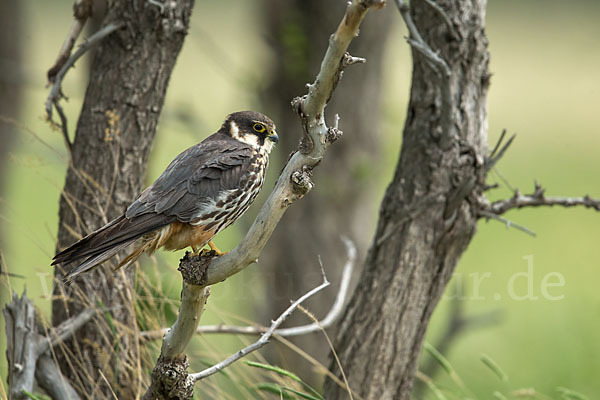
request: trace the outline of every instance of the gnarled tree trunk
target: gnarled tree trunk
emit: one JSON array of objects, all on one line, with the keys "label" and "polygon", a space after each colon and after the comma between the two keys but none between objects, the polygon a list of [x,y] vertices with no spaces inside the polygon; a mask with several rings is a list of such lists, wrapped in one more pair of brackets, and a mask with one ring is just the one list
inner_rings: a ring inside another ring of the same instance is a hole
[{"label": "gnarled tree trunk", "polygon": [[[411,14],[424,40],[445,59],[451,71],[448,104],[444,101],[441,80],[421,53],[413,49],[414,63],[410,101],[403,134],[403,143],[395,175],[382,202],[376,234],[366,260],[360,281],[340,323],[335,346],[351,388],[365,399],[409,399],[420,350],[430,317],[460,257],[475,233],[477,220],[476,197],[481,194],[485,177],[483,162],[486,154],[487,120],[486,94],[489,80],[487,42],[484,30],[486,0],[439,0],[435,2],[447,13],[452,25],[451,30],[438,11],[422,0],[410,0]],[[344,390],[329,380],[326,384],[325,397],[329,399],[347,398]],[[331,367],[341,377],[337,364],[332,360]]]},{"label": "gnarled tree trunk", "polygon": [[[124,27],[103,40],[94,53],[89,82],[72,149],[72,163],[69,167],[60,203],[60,222],[58,234],[58,248],[62,249],[124,212],[125,208],[141,191],[148,158],[172,69],[188,29],[193,0],[165,3],[163,10],[145,0],[117,0],[110,3],[103,23],[123,23]],[[61,370],[73,383],[79,392],[93,398],[111,397],[110,390],[115,391],[119,398],[133,398],[141,392],[142,374],[132,289],[132,270],[115,274],[107,264],[85,275],[70,287],[56,285],[52,310],[53,325],[56,325],[87,307],[101,307],[106,311],[81,329],[76,336],[63,347],[59,359]],[[64,272],[57,267],[55,274],[59,281]]]}]

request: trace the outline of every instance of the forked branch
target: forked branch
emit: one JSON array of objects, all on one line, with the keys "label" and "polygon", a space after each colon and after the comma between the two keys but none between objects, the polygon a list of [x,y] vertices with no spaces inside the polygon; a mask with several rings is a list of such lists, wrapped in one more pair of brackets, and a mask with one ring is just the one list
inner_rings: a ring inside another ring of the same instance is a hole
[{"label": "forked branch", "polygon": [[266,345],[275,333],[277,329],[300,305],[303,302],[325,288],[330,285],[321,266],[321,268],[323,281],[320,285],[308,292],[290,305],[277,319],[273,321],[271,325],[263,335],[254,343],[240,350],[223,361],[195,374],[190,375],[194,382],[200,380],[220,371],[230,365],[251,353]]},{"label": "forked branch", "polygon": [[321,68],[314,83],[310,84],[308,94],[295,99],[292,103],[300,118],[304,131],[304,137],[300,149],[292,155],[281,174],[274,188],[242,242],[227,254],[213,259],[207,267],[205,275],[206,279],[205,284],[210,285],[224,280],[256,261],[285,211],[293,202],[301,198],[312,189],[311,171],[321,161],[327,149],[342,133],[334,127],[328,127],[325,122],[324,109],[327,102],[331,97],[336,83],[343,68],[349,64],[346,51],[350,43],[356,36],[361,22],[369,9],[373,7],[378,8],[385,4],[385,0],[353,0],[348,6],[342,21],[330,39],[328,48],[321,64]]},{"label": "forked branch", "polygon": [[[324,108],[331,97],[345,67],[363,61],[346,53],[349,44],[357,35],[360,24],[370,8],[385,6],[385,0],[354,0],[349,3],[342,21],[331,38],[315,82],[309,85],[308,94],[293,100],[292,105],[300,117],[304,133],[300,148],[289,159],[274,188],[242,242],[229,253],[206,260],[202,257],[184,258],[180,265],[184,279],[181,313],[197,316],[191,319],[183,315],[177,318],[193,322],[175,331],[175,326],[165,337],[158,362],[153,371],[151,385],[143,398],[149,399],[178,397],[184,399],[191,398],[195,381],[220,370],[250,352],[266,344],[280,324],[303,300],[329,284],[325,282],[292,305],[261,337],[255,344],[207,370],[194,375],[187,375],[188,361],[184,351],[198,324],[198,301],[188,307],[183,304],[191,296],[185,296],[185,291],[202,291],[206,287],[224,280],[256,261],[286,209],[295,201],[303,197],[313,186],[311,179],[312,169],[320,163],[327,148],[342,134],[337,128],[338,117],[335,118],[335,126],[330,128],[325,123]],[[173,349],[164,342],[178,343]]]},{"label": "forked branch", "polygon": [[[453,103],[450,84],[451,84],[452,71],[447,62],[435,51],[431,47],[422,36],[412,18],[410,6],[403,0],[395,0],[396,5],[406,25],[409,32],[409,37],[407,41],[415,51],[422,55],[427,63],[440,79],[441,99],[442,105],[440,127],[446,127],[447,131],[443,133],[442,139],[448,144],[454,136],[454,123],[452,122],[453,110]],[[451,20],[442,8],[438,5],[430,1],[424,2],[434,9],[442,18],[445,22],[451,35],[457,40],[461,37],[454,29]]]},{"label": "forked branch", "polygon": [[[106,37],[115,31],[121,28],[122,24],[111,24],[107,25],[95,33],[82,43],[76,52],[62,62],[60,56],[56,63],[48,73],[49,80],[52,84],[48,97],[45,104],[47,119],[52,125],[58,125],[53,122],[52,115],[53,106],[59,114],[61,121],[59,126],[62,132],[67,148],[71,153],[72,147],[68,132],[67,120],[59,100],[65,97],[62,91],[62,82],[67,72],[75,63],[80,57]],[[58,71],[53,70],[60,64]],[[72,47],[72,43],[69,49],[69,54]],[[66,50],[63,47],[61,54]]]},{"label": "forked branch", "polygon": [[[348,258],[343,270],[340,286],[333,305],[325,317],[317,323],[313,323],[305,325],[287,328],[280,328],[275,330],[274,335],[285,337],[297,336],[319,331],[331,327],[341,314],[343,310],[343,306],[347,297],[351,279],[356,262],[357,249],[352,241],[346,238],[343,238],[347,251]],[[219,324],[221,325],[200,325],[196,330],[195,334],[222,334],[259,335],[267,332],[268,328],[265,326],[236,326]],[[169,331],[168,327],[163,329],[140,332],[140,338],[147,341],[156,340],[161,338]]]},{"label": "forked branch", "polygon": [[545,196],[545,190],[541,186],[536,183],[534,193],[527,195],[522,195],[519,190],[516,190],[513,196],[508,199],[495,201],[489,206],[490,211],[499,216],[512,209],[519,208],[532,207],[553,206],[572,207],[581,206],[587,208],[591,208],[600,211],[600,200],[592,198],[588,195],[581,197],[563,197]]},{"label": "forked branch", "polygon": [[11,398],[25,398],[25,392],[32,393],[34,388],[34,379],[51,394],[55,394],[55,398],[68,399],[78,399],[79,397],[51,360],[46,351],[61,341],[66,340],[91,319],[97,312],[93,309],[88,309],[80,314],[65,321],[44,336],[38,333],[35,307],[24,292],[20,299],[15,292],[11,302],[7,304],[3,311],[6,323],[7,349],[7,354],[9,374],[8,380]]}]

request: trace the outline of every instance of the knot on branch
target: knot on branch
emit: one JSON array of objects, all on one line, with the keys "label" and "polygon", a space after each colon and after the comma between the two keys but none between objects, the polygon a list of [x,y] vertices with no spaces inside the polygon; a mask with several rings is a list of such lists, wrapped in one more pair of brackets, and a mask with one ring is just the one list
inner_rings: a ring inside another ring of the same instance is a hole
[{"label": "knot on branch", "polygon": [[176,1],[166,0],[148,0],[149,4],[156,7],[162,17],[161,22],[162,34],[168,38],[175,34],[186,34],[189,27],[189,22],[190,16],[189,11],[182,7]]},{"label": "knot on branch", "polygon": [[312,178],[312,169],[307,166],[303,166],[301,170],[298,170],[293,173],[292,172],[291,179],[293,191],[300,199],[302,197],[311,190],[313,186]]},{"label": "knot on branch", "polygon": [[534,191],[532,195],[533,197],[537,199],[542,200],[544,199],[545,189],[536,181],[535,180],[534,187]]},{"label": "knot on branch", "polygon": [[[366,59],[361,57],[355,57],[351,56],[347,51],[343,56],[340,62],[340,69],[342,70],[347,67],[358,63],[366,63]],[[340,77],[341,79],[341,74]]]},{"label": "knot on branch", "polygon": [[383,8],[386,4],[386,0],[363,0],[359,2],[360,5],[366,8],[374,7],[375,8],[379,9]]},{"label": "knot on branch", "polygon": [[184,400],[191,399],[193,395],[194,382],[193,378],[188,375],[187,371],[189,363],[186,355],[171,359],[166,359],[161,356],[158,360],[156,365],[151,374],[151,386],[148,392],[143,399],[151,399],[160,398],[178,400]]},{"label": "knot on branch", "polygon": [[303,130],[303,134],[299,144],[299,152],[302,154],[309,154],[314,148],[314,140],[310,135],[308,131],[308,115],[304,113],[303,108],[304,103],[307,99],[307,95],[305,95],[296,97],[291,101],[291,105],[294,111],[300,118],[302,124]]},{"label": "knot on branch", "polygon": [[74,5],[73,6],[73,14],[76,19],[81,20],[85,20],[91,15],[92,11],[92,1],[88,0],[85,0],[81,1],[75,1]]},{"label": "knot on branch", "polygon": [[305,101],[307,97],[307,95],[302,95],[304,96],[298,96],[293,99],[292,98],[291,105],[295,113],[301,118],[306,118],[306,115],[303,113],[302,106]]},{"label": "knot on branch", "polygon": [[343,132],[336,127],[329,127],[325,138],[325,142],[328,144],[334,143],[336,141],[343,135]]},{"label": "knot on branch", "polygon": [[181,273],[184,281],[189,284],[203,286],[206,284],[208,266],[213,258],[217,257],[217,253],[213,250],[208,251],[203,251],[196,255],[188,251],[180,261],[178,269]]},{"label": "knot on branch", "polygon": [[344,70],[347,67],[359,63],[366,63],[366,58],[354,57],[347,52],[346,51],[340,60],[339,67],[336,73],[333,77],[332,89],[326,101],[328,104],[332,95],[340,80],[342,79]]}]

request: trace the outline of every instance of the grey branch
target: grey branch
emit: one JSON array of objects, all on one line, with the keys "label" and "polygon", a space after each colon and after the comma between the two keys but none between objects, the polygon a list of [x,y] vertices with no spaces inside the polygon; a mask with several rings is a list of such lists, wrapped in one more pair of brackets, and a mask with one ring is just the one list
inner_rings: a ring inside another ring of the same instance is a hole
[{"label": "grey branch", "polygon": [[73,6],[74,21],[64,42],[59,52],[57,59],[52,67],[48,70],[47,75],[49,82],[53,83],[57,74],[67,61],[76,42],[91,12],[92,6],[92,0],[76,0]]},{"label": "grey branch", "polygon": [[[274,335],[285,337],[302,335],[329,328],[340,316],[347,296],[354,267],[356,264],[356,247],[352,241],[344,237],[343,240],[346,246],[348,258],[343,270],[340,286],[333,305],[327,315],[319,322],[296,327],[275,329]],[[253,335],[257,335],[265,333],[268,328],[261,326],[242,326],[220,325],[205,325],[199,326],[196,330],[196,334],[220,334],[225,333],[230,334]],[[140,333],[140,337],[146,340],[155,340],[161,338],[170,330],[166,328],[161,330],[145,331]]]},{"label": "grey branch", "polygon": [[555,206],[572,207],[581,206],[587,208],[591,208],[600,212],[600,200],[592,198],[588,195],[581,197],[551,197],[545,196],[545,191],[540,185],[536,184],[534,192],[528,195],[522,195],[519,190],[516,190],[513,197],[505,200],[499,200],[490,204],[488,210],[497,215],[503,214],[511,209],[529,207]]},{"label": "grey branch", "polygon": [[518,224],[512,221],[502,217],[489,211],[483,210],[479,210],[478,214],[483,217],[496,220],[506,225],[507,228],[513,227],[526,233],[534,237],[536,236],[535,232],[524,226]]},{"label": "grey branch", "polygon": [[57,111],[61,120],[60,126],[64,139],[69,151],[71,151],[72,145],[68,133],[67,120],[60,104],[60,99],[64,97],[62,90],[62,82],[67,72],[83,54],[113,32],[121,28],[123,24],[116,24],[112,23],[105,26],[95,33],[82,43],[76,52],[70,56],[53,76],[50,80],[52,84],[49,95],[46,101],[45,106],[47,116],[47,120],[54,124],[52,118],[52,111],[53,105]]},{"label": "grey branch", "polygon": [[181,294],[181,304],[176,322],[171,329],[168,330],[164,337],[161,349],[161,356],[168,358],[173,358],[183,354],[191,338],[195,333],[202,313],[208,297],[210,293],[209,287],[204,287],[196,285],[190,285],[184,281]]},{"label": "grey branch", "polygon": [[[298,152],[294,153],[282,171],[274,188],[245,237],[239,245],[227,254],[206,260],[201,257],[194,257],[186,262],[192,264],[197,261],[197,265],[186,265],[182,272],[185,286],[193,287],[197,290],[222,281],[239,272],[258,259],[260,254],[286,209],[295,201],[301,198],[312,189],[311,173],[313,168],[319,164],[328,146],[341,135],[341,131],[326,126],[324,115],[324,108],[331,96],[345,66],[360,61],[346,56],[346,50],[351,41],[357,36],[359,26],[370,7],[382,7],[386,0],[353,0],[348,6],[342,21],[331,38],[315,82],[309,86],[308,94],[291,102],[300,118],[305,132]],[[150,387],[144,396],[144,399],[170,397],[175,393],[181,398],[192,398],[193,382],[219,370],[266,343],[273,332],[288,314],[280,316],[281,322],[272,325],[256,344],[256,348],[245,349],[232,358],[214,366],[211,371],[204,371],[193,376],[187,374],[187,356],[170,358],[162,354],[165,349],[164,340],[161,355],[153,371]],[[182,342],[176,344],[177,350],[168,350],[173,354],[186,347],[198,324],[198,320],[194,319],[194,330],[185,329],[185,334],[177,335]]]},{"label": "grey branch", "polygon": [[329,283],[322,268],[321,268],[323,283],[317,287],[308,292],[290,305],[271,325],[265,333],[254,343],[242,349],[221,362],[210,367],[200,372],[189,375],[195,382],[218,372],[256,350],[266,345],[277,329],[291,314],[303,302],[329,285]]},{"label": "grey branch", "polygon": [[24,391],[33,392],[34,377],[55,399],[78,399],[77,394],[60,372],[53,360],[45,354],[48,349],[60,341],[68,339],[77,329],[89,321],[95,314],[95,310],[88,310],[62,323],[55,331],[55,335],[51,338],[43,336],[38,333],[34,306],[24,292],[20,299],[15,293],[11,302],[6,305],[4,312],[6,322],[7,352],[9,375],[8,381],[12,399],[26,398]]},{"label": "grey branch", "polygon": [[456,30],[453,23],[448,15],[435,1],[431,0],[424,0],[431,8],[437,11],[440,16],[444,21],[450,33],[454,38],[458,40],[461,38],[460,34]]},{"label": "grey branch", "polygon": [[310,176],[312,170],[322,159],[327,148],[341,133],[336,129],[327,127],[324,116],[325,105],[332,94],[341,71],[344,66],[343,61],[348,46],[357,34],[359,26],[370,7],[382,7],[386,2],[382,0],[354,0],[348,6],[342,21],[330,39],[328,48],[321,64],[321,68],[314,83],[310,84],[308,94],[293,101],[293,106],[300,117],[304,131],[304,139],[299,152],[295,152],[287,163],[271,193],[242,242],[227,254],[214,258],[206,270],[205,284],[210,285],[224,280],[256,261],[286,209],[295,201],[303,197],[313,186]]},{"label": "grey branch", "polygon": [[76,400],[80,399],[79,395],[62,375],[54,360],[48,355],[43,355],[38,359],[35,377],[39,385],[49,394],[52,399],[69,400]]},{"label": "grey branch", "polygon": [[[439,78],[441,85],[442,112],[440,126],[450,130],[443,136],[446,142],[454,136],[453,130],[454,124],[452,117],[453,113],[451,88],[450,88],[452,73],[448,63],[436,52],[435,52],[423,38],[418,29],[411,16],[410,10],[410,6],[402,0],[395,0],[398,9],[408,29],[410,36],[407,40],[411,47],[423,56],[429,66],[435,71]],[[430,1],[425,2],[443,16],[448,26],[451,33],[457,41],[460,36],[454,31],[453,26],[447,15],[440,6]]]},{"label": "grey branch", "polygon": [[61,323],[58,327],[52,329],[47,333],[52,337],[45,337],[40,341],[37,352],[40,355],[47,351],[50,347],[54,347],[57,343],[63,342],[73,335],[77,330],[91,320],[91,319],[96,313],[95,309],[88,308],[77,315]]},{"label": "grey branch", "polygon": [[503,130],[499,139],[497,143],[485,162],[485,167],[486,171],[491,170],[495,165],[503,156],[516,137],[517,136],[513,134],[505,144],[501,148],[501,146],[506,134],[506,130]]}]

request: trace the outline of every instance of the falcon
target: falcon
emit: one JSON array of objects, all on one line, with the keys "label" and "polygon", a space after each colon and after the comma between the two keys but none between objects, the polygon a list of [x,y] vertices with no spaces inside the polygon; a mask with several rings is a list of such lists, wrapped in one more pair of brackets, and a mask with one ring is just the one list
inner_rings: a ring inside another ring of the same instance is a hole
[{"label": "falcon", "polygon": [[92,269],[126,248],[131,248],[130,254],[121,261],[116,269],[132,264],[142,253],[150,254],[158,249],[177,250],[191,247],[195,253],[207,244],[214,250],[218,251],[211,241],[216,234],[230,225],[248,209],[258,194],[263,184],[270,151],[278,140],[275,125],[271,119],[261,113],[250,111],[243,111],[229,114],[220,129],[200,143],[185,150],[174,159],[156,181],[141,193],[124,214],[57,254],[53,259],[52,265],[68,265],[76,262],[80,263],[63,278],[68,283],[81,274]]}]

